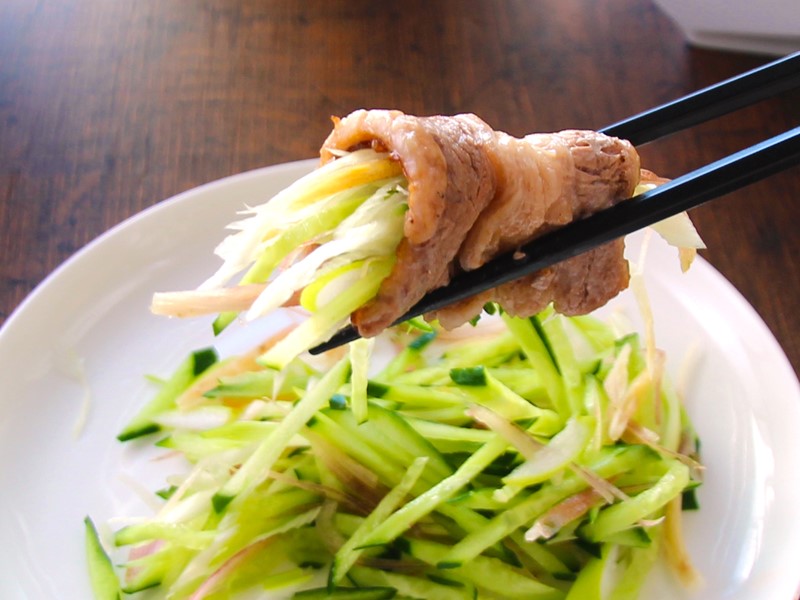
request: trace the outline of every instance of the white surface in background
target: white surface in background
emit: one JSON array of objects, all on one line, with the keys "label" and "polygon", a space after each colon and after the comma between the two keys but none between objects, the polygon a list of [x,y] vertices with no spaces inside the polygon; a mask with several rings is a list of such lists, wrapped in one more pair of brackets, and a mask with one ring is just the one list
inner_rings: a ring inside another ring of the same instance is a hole
[{"label": "white surface in background", "polygon": [[690,42],[701,47],[774,55],[784,55],[800,50],[800,2],[796,0],[654,0],[681,28]]}]

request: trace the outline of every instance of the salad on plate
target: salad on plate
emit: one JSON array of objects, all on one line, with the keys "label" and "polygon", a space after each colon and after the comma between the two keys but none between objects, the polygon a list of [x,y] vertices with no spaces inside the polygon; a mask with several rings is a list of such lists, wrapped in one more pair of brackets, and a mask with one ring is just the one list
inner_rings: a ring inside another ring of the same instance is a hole
[{"label": "salad on plate", "polygon": [[[698,580],[682,541],[681,511],[698,507],[694,492],[702,478],[698,441],[656,343],[641,274],[624,259],[622,240],[396,328],[389,326],[425,293],[549,230],[622,201],[661,180],[641,168],[635,149],[627,142],[592,132],[572,131],[515,138],[492,130],[475,116],[414,117],[394,111],[358,111],[338,121],[322,149],[323,165],[262,205],[249,207],[217,250],[224,264],[196,290],[156,293],[152,309],[158,314],[185,317],[214,313],[214,334],[280,312],[287,326],[248,352],[222,356],[213,346],[196,350],[166,376],[153,379],[157,390],[118,436],[121,442],[146,439],[180,465],[164,484],[154,514],[121,518],[99,526],[86,517],[87,556],[96,597],[229,598],[636,598],[654,562],[665,559],[687,586]],[[588,314],[631,285],[647,326],[640,334]],[[702,244],[685,214],[655,228],[678,247],[685,267]],[[306,351],[351,322],[365,338],[315,358]]]}]

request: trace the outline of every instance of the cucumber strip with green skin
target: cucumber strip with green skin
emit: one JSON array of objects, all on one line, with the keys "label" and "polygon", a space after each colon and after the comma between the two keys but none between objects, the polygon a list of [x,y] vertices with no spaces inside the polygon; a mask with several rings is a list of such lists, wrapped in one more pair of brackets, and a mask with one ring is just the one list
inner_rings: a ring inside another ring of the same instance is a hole
[{"label": "cucumber strip with green skin", "polygon": [[659,556],[659,551],[661,539],[659,527],[652,537],[652,542],[648,547],[630,549],[625,570],[618,579],[613,591],[613,600],[635,600],[640,597],[641,588]]},{"label": "cucumber strip with green skin", "polygon": [[607,440],[607,424],[605,421],[607,414],[607,409],[609,402],[608,397],[602,385],[596,377],[591,374],[586,374],[584,381],[584,390],[585,394],[583,402],[587,413],[593,416],[595,421],[591,440],[589,444],[589,448],[600,449]]},{"label": "cucumber strip with green skin", "polygon": [[536,419],[536,430],[544,435],[549,434],[551,435],[560,429],[562,422],[559,416],[551,410],[538,407],[517,394],[482,368],[482,375],[486,385],[459,385],[459,389],[463,391],[472,402],[486,407],[511,421],[526,419]]},{"label": "cucumber strip with green skin", "polygon": [[565,600],[605,600],[604,589],[604,580],[607,573],[614,568],[614,562],[613,560],[616,556],[616,551],[612,552],[610,545],[604,545],[600,558],[591,558],[584,567],[580,571]]},{"label": "cucumber strip with green skin", "polygon": [[352,367],[351,386],[351,408],[357,423],[362,423],[368,418],[367,401],[368,370],[370,358],[374,344],[374,339],[362,339],[354,340],[349,346],[351,363]]},{"label": "cucumber strip with green skin", "polygon": [[462,464],[456,472],[422,494],[418,496],[390,516],[380,525],[374,529],[364,542],[364,546],[387,544],[395,539],[420,519],[434,511],[473,479],[494,460],[502,454],[507,449],[507,442],[499,437],[484,445]]},{"label": "cucumber strip with green skin", "polygon": [[690,488],[683,491],[682,493],[681,506],[681,511],[692,511],[697,510],[701,507],[698,500],[695,488]]},{"label": "cucumber strip with green skin", "polygon": [[583,402],[583,376],[576,358],[573,347],[564,328],[564,317],[559,314],[541,324],[549,341],[549,346],[561,375],[562,383],[571,415],[575,416],[582,414]]},{"label": "cucumber strip with green skin", "polygon": [[351,514],[342,512],[337,512],[334,517],[333,521],[337,531],[348,537],[352,536],[362,525],[366,518],[361,516]]},{"label": "cucumber strip with green skin", "polygon": [[665,377],[661,383],[661,391],[664,403],[663,405],[665,414],[663,415],[660,433],[660,444],[669,450],[674,451],[678,451],[680,444],[682,424],[682,405],[681,400],[669,379]]},{"label": "cucumber strip with green skin", "polygon": [[238,507],[237,515],[233,516],[225,515],[222,525],[226,526],[235,521],[239,521],[243,523],[234,535],[240,537],[244,543],[248,531],[266,530],[274,527],[276,523],[282,523],[293,518],[300,511],[304,511],[306,507],[320,503],[319,493],[291,486],[283,488],[271,485],[269,489],[259,489],[250,494]]},{"label": "cucumber strip with green skin", "polygon": [[[468,564],[448,570],[448,575],[452,573],[473,583],[476,587],[481,588],[492,594],[499,594],[510,600],[561,600],[564,596],[563,592],[546,585],[497,558],[478,556]],[[408,538],[408,553],[434,567],[446,557],[449,550],[448,546],[429,541]]]},{"label": "cucumber strip with green skin", "polygon": [[369,432],[374,430],[375,440],[390,438],[393,442],[405,447],[410,455],[409,465],[417,456],[424,456],[428,458],[429,469],[434,471],[439,478],[451,475],[452,471],[445,459],[426,438],[422,436],[403,418],[396,413],[377,406],[369,405],[369,412],[373,424],[359,427]]},{"label": "cucumber strip with green skin", "polygon": [[167,590],[174,583],[191,557],[195,552],[179,547],[168,542],[159,545],[157,550],[138,558],[127,561],[124,565],[126,569],[122,589],[125,594],[130,594],[160,586]]},{"label": "cucumber strip with green skin", "polygon": [[450,378],[456,385],[470,387],[483,387],[487,385],[487,380],[485,367],[481,366],[464,368],[454,368],[450,370]]},{"label": "cucumber strip with green skin", "polygon": [[327,339],[343,326],[350,314],[374,297],[382,281],[389,273],[391,266],[389,259],[382,258],[369,263],[367,274],[348,289],[346,294],[339,295],[309,317],[260,357],[257,361],[263,365],[283,369],[302,352]]},{"label": "cucumber strip with green skin", "polygon": [[229,325],[235,321],[239,314],[238,312],[232,311],[226,311],[219,314],[212,323],[212,330],[214,335],[217,336],[221,334]]},{"label": "cucumber strip with green skin", "polygon": [[496,499],[494,493],[496,488],[492,487],[481,487],[466,492],[452,498],[447,502],[452,505],[463,507],[478,511],[501,511],[506,510],[520,502],[525,496],[519,496],[507,502],[502,502]]},{"label": "cucumber strip with green skin", "polygon": [[220,378],[218,385],[202,395],[207,398],[258,398],[272,396],[278,372],[272,369],[264,369],[257,371],[251,371],[231,376]]},{"label": "cucumber strip with green skin", "polygon": [[407,496],[416,483],[428,461],[428,457],[419,457],[409,467],[400,483],[389,492],[363,521],[359,527],[349,537],[346,542],[335,555],[331,569],[330,581],[336,584],[340,582],[347,572],[358,559],[361,553],[358,549],[364,539],[368,537],[371,530],[387,518]]},{"label": "cucumber strip with green skin", "polygon": [[351,569],[350,576],[359,586],[389,586],[396,589],[401,596],[415,599],[446,600],[475,600],[475,589],[465,587],[459,588],[448,585],[443,585],[426,578],[357,566]]},{"label": "cucumber strip with green skin", "polygon": [[493,499],[493,487],[482,487],[471,489],[456,495],[447,501],[450,505],[466,506],[472,509],[485,511],[502,509],[506,508],[503,504]]},{"label": "cucumber strip with green skin", "polygon": [[[186,455],[189,459],[194,461],[205,456],[232,449],[241,449],[261,441],[278,427],[280,423],[272,421],[236,421],[211,430],[198,432],[180,431],[173,432],[171,436],[156,443],[157,447],[167,448],[180,451]],[[307,447],[307,442],[298,435],[288,441],[287,447]]]},{"label": "cucumber strip with green skin", "polygon": [[376,453],[380,455],[382,460],[387,460],[387,454],[395,464],[402,469],[406,468],[419,456],[429,457],[428,465],[422,478],[429,486],[452,473],[452,469],[430,442],[422,437],[400,417],[395,413],[370,404],[368,411],[369,417],[367,421],[358,425],[352,412],[323,410],[322,414],[330,418],[345,430],[346,434],[363,441]]},{"label": "cucumber strip with green skin", "polygon": [[435,338],[435,334],[430,334],[426,333],[418,337],[410,344],[402,350],[381,370],[375,378],[379,381],[391,381],[405,373],[422,367],[425,363],[422,353],[423,349]]},{"label": "cucumber strip with green skin", "polygon": [[450,370],[440,366],[436,366],[432,367],[423,365],[416,368],[412,368],[392,376],[391,378],[387,377],[382,373],[375,377],[375,381],[380,381],[384,383],[391,382],[391,385],[401,383],[409,385],[445,385],[450,383]]},{"label": "cucumber strip with green skin", "polygon": [[384,456],[365,441],[362,435],[353,435],[329,416],[341,411],[320,411],[307,425],[308,429],[316,433],[329,443],[353,458],[362,465],[374,473],[383,484],[389,487],[396,485],[402,478],[404,470],[391,456]]},{"label": "cucumber strip with green skin", "polygon": [[429,386],[409,384],[383,384],[379,398],[388,401],[394,401],[400,403],[404,408],[409,407],[421,408],[464,407],[467,402],[466,395],[459,390],[442,386]]},{"label": "cucumber strip with green skin", "polygon": [[512,333],[501,333],[494,339],[482,340],[456,344],[443,355],[441,365],[448,369],[481,365],[488,367],[493,367],[506,363],[510,358],[518,353],[520,348],[519,344]]},{"label": "cucumber strip with green skin", "polygon": [[[217,456],[223,453],[237,451],[246,453],[249,447],[263,440],[263,435],[256,440],[221,438],[205,438],[192,432],[179,431],[174,433],[169,437],[159,441],[156,446],[160,448],[165,448],[178,451],[184,454],[186,458],[194,462],[207,457]],[[286,445],[290,448],[305,447],[308,443],[299,436],[295,436]],[[271,427],[260,430],[266,435],[278,427]],[[271,425],[277,425],[277,423],[267,422]]]},{"label": "cucumber strip with green skin", "polygon": [[661,509],[671,500],[679,495],[689,482],[689,468],[676,460],[668,461],[669,468],[662,478],[650,488],[628,499],[601,510],[594,522],[588,524],[581,528],[581,534],[591,541],[604,541],[614,534],[633,526],[637,522],[654,514]]},{"label": "cucumber strip with green skin", "polygon": [[119,600],[121,596],[121,588],[111,560],[103,547],[93,521],[88,516],[84,519],[85,529],[85,548],[91,586],[95,600]]},{"label": "cucumber strip with green skin", "polygon": [[169,379],[165,381],[157,393],[134,417],[117,436],[118,441],[126,441],[160,431],[162,427],[151,419],[159,413],[175,408],[175,401],[200,375],[217,362],[217,353],[211,348],[194,352],[182,362]]},{"label": "cucumber strip with green skin", "polygon": [[168,565],[175,560],[176,552],[171,548],[165,548],[142,558],[127,562],[125,565],[127,569],[122,590],[125,594],[132,594],[163,585],[167,577],[169,569]]},{"label": "cucumber strip with green skin", "polygon": [[[583,478],[572,475],[567,475],[556,485],[549,483],[517,505],[493,517],[487,525],[480,530],[469,534],[453,546],[440,567],[459,566],[481,554],[485,549],[501,540],[519,528],[529,524],[558,502],[588,487],[587,483]],[[631,469],[649,454],[640,447],[633,446],[616,453],[609,457],[601,459],[589,467],[600,477],[607,478]]]},{"label": "cucumber strip with green skin", "polygon": [[516,543],[517,547],[531,559],[539,565],[551,575],[555,577],[571,573],[570,569],[549,549],[544,545],[534,542],[528,542],[521,531],[517,530],[510,535],[511,540]]},{"label": "cucumber strip with green skin", "polygon": [[[282,391],[306,387],[310,375],[309,372],[289,368],[281,372],[271,369],[263,369],[220,378],[218,386],[203,394],[207,398],[262,398],[266,397],[273,398],[276,393],[280,394]],[[276,382],[280,384],[278,390],[274,389]]]},{"label": "cucumber strip with green skin", "polygon": [[502,479],[505,484],[515,486],[529,486],[547,480],[558,471],[565,468],[580,456],[588,443],[592,431],[593,419],[586,417],[570,418],[563,430],[557,434],[531,458],[514,469],[510,474]]},{"label": "cucumber strip with green skin", "polygon": [[520,396],[535,404],[541,401],[547,401],[547,394],[540,377],[537,373],[528,367],[523,367],[499,366],[501,367],[487,368],[488,372],[497,380]]},{"label": "cucumber strip with green skin", "polygon": [[445,502],[437,507],[436,513],[444,516],[451,520],[465,532],[471,532],[478,531],[490,521],[479,513],[466,507],[455,505],[451,505]]},{"label": "cucumber strip with green skin", "polygon": [[652,545],[653,540],[644,527],[632,527],[607,536],[604,542],[617,545],[640,548],[646,548]]},{"label": "cucumber strip with green skin", "polygon": [[[385,456],[374,450],[359,436],[349,435],[347,431],[325,415],[321,413],[308,425],[309,430],[314,432],[326,440],[330,444],[355,459],[378,477],[382,483],[390,487],[397,485],[401,481],[406,468],[400,466],[389,457]],[[480,530],[489,521],[485,517],[464,507],[442,504],[437,508],[438,512],[455,522],[459,527],[468,532]],[[420,478],[412,491],[413,494],[420,495],[429,489],[430,485],[425,483]]]},{"label": "cucumber strip with green skin", "polygon": [[114,543],[118,546],[132,545],[153,540],[163,540],[172,542],[176,545],[190,549],[199,550],[205,548],[215,537],[216,533],[212,531],[198,531],[190,527],[175,523],[150,522],[130,525],[118,530],[114,537]]},{"label": "cucumber strip with green skin", "polygon": [[615,339],[613,332],[609,326],[593,316],[589,315],[570,316],[570,321],[577,326],[580,331],[589,342],[596,352],[602,352],[613,346]]},{"label": "cucumber strip with green skin", "polygon": [[301,591],[294,594],[292,598],[298,600],[323,600],[330,599],[353,600],[387,600],[393,598],[397,595],[397,590],[389,587],[365,587],[363,588],[337,588],[330,590],[327,588],[319,588]]},{"label": "cucumber strip with green skin", "polygon": [[299,400],[292,410],[280,423],[279,427],[269,434],[242,466],[220,489],[214,496],[212,501],[215,511],[220,512],[239,494],[252,488],[266,478],[269,470],[285,449],[287,444],[318,411],[324,407],[331,397],[344,382],[350,370],[350,364],[347,358],[343,358]]},{"label": "cucumber strip with green skin", "polygon": [[312,569],[296,567],[279,573],[258,577],[257,584],[261,589],[268,590],[278,590],[289,587],[297,587],[308,582],[313,578],[314,574]]},{"label": "cucumber strip with green skin", "polygon": [[560,374],[543,339],[539,334],[531,319],[522,319],[511,317],[507,314],[503,314],[503,319],[509,329],[514,335],[532,368],[537,372],[547,393],[554,410],[565,419],[570,414],[569,408]]},{"label": "cucumber strip with green skin", "polygon": [[303,455],[304,459],[298,460],[297,464],[291,468],[291,472],[301,481],[319,481],[319,471],[313,457],[310,453],[308,453]]},{"label": "cucumber strip with green skin", "polygon": [[619,556],[623,551],[621,547],[609,543],[603,544],[600,557],[590,559],[580,572],[565,600],[635,600],[640,597],[640,592],[646,578],[658,557],[659,541],[660,536],[656,535],[649,546],[642,548],[627,548],[625,557]]},{"label": "cucumber strip with green skin", "polygon": [[400,406],[395,409],[405,417],[425,420],[437,422],[453,426],[458,426],[467,425],[470,421],[463,406],[434,409],[407,408]]},{"label": "cucumber strip with green skin", "polygon": [[437,422],[414,418],[407,418],[406,421],[413,429],[425,439],[432,443],[438,440],[442,440],[458,442],[467,442],[479,444],[484,444],[496,435],[491,430],[460,427],[445,424]]}]

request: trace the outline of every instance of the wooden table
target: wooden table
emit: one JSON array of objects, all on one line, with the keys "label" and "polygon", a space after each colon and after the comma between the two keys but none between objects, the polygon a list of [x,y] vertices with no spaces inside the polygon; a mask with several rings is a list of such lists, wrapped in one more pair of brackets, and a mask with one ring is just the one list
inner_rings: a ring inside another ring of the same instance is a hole
[{"label": "wooden table", "polygon": [[[675,26],[647,0],[406,0],[397,3],[368,0],[228,0],[108,1],[4,0],[0,5],[0,323],[48,273],[103,231],[159,201],[203,183],[262,166],[315,156],[330,127],[329,115],[343,115],[358,107],[390,107],[416,114],[475,112],[496,128],[515,134],[568,128],[595,128],[764,63],[767,58],[690,49]],[[800,370],[800,253],[800,171],[796,168],[695,211],[693,217],[709,248],[702,254],[733,283],[762,316],[784,348],[795,370]],[[665,176],[675,176],[800,123],[800,90],[641,149],[645,165]]]}]

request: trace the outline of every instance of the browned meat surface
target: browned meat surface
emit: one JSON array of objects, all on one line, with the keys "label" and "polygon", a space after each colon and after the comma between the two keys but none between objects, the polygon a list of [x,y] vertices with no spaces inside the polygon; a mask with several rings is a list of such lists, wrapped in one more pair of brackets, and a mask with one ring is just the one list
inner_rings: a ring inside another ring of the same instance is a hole
[{"label": "browned meat surface", "polygon": [[589,252],[585,253],[529,276],[510,282],[426,316],[429,320],[438,319],[443,327],[450,330],[463,324],[479,314],[486,303],[494,300],[513,316],[527,317],[538,313],[552,302],[558,312],[567,315],[585,314],[602,306],[628,286],[629,277],[628,266],[623,256],[625,242],[617,240]]},{"label": "browned meat surface", "polygon": [[[520,140],[498,133],[499,143],[494,146],[498,177],[498,189],[495,197],[468,235],[459,257],[461,267],[467,270],[479,267],[497,254],[510,251],[554,228],[611,206],[621,200],[631,197],[639,179],[640,161],[634,148],[627,142],[590,131],[567,130],[559,133],[530,135]],[[552,302],[559,312],[570,315],[585,314],[603,305],[628,285],[628,268],[623,256],[624,242],[617,241],[440,311],[429,317],[439,319],[444,327],[453,328],[474,317],[487,301],[496,301],[509,313],[516,316],[529,316],[541,311]]]},{"label": "browned meat surface", "polygon": [[451,266],[466,235],[480,213],[494,196],[495,184],[492,166],[480,140],[492,138],[493,132],[482,120],[470,115],[451,117],[411,117],[395,111],[358,111],[338,122],[323,146],[322,157],[324,162],[331,159],[330,149],[352,149],[367,143],[374,143],[391,151],[400,160],[409,183],[409,210],[406,217],[404,237],[398,248],[398,260],[394,270],[383,283],[376,298],[353,314],[351,319],[362,335],[371,336],[382,331],[430,290],[446,284],[451,275]]},{"label": "browned meat surface", "polygon": [[[390,151],[402,164],[409,183],[409,209],[395,269],[383,283],[375,300],[353,314],[353,322],[363,336],[373,336],[388,326],[429,291],[446,283],[455,271],[475,269],[498,254],[508,252],[546,232],[630,197],[639,179],[639,157],[630,143],[590,131],[569,130],[553,134],[533,134],[520,139],[495,131],[472,114],[453,117],[412,117],[396,111],[358,111],[335,123],[335,129],[322,147],[322,162],[334,159],[334,150],[350,150],[370,145]],[[551,302],[564,314],[583,314],[602,305],[627,286],[628,272],[621,242],[615,242],[528,277],[510,283],[429,316],[451,329],[477,315],[486,301],[498,301],[509,313],[521,316],[536,314]]]}]

